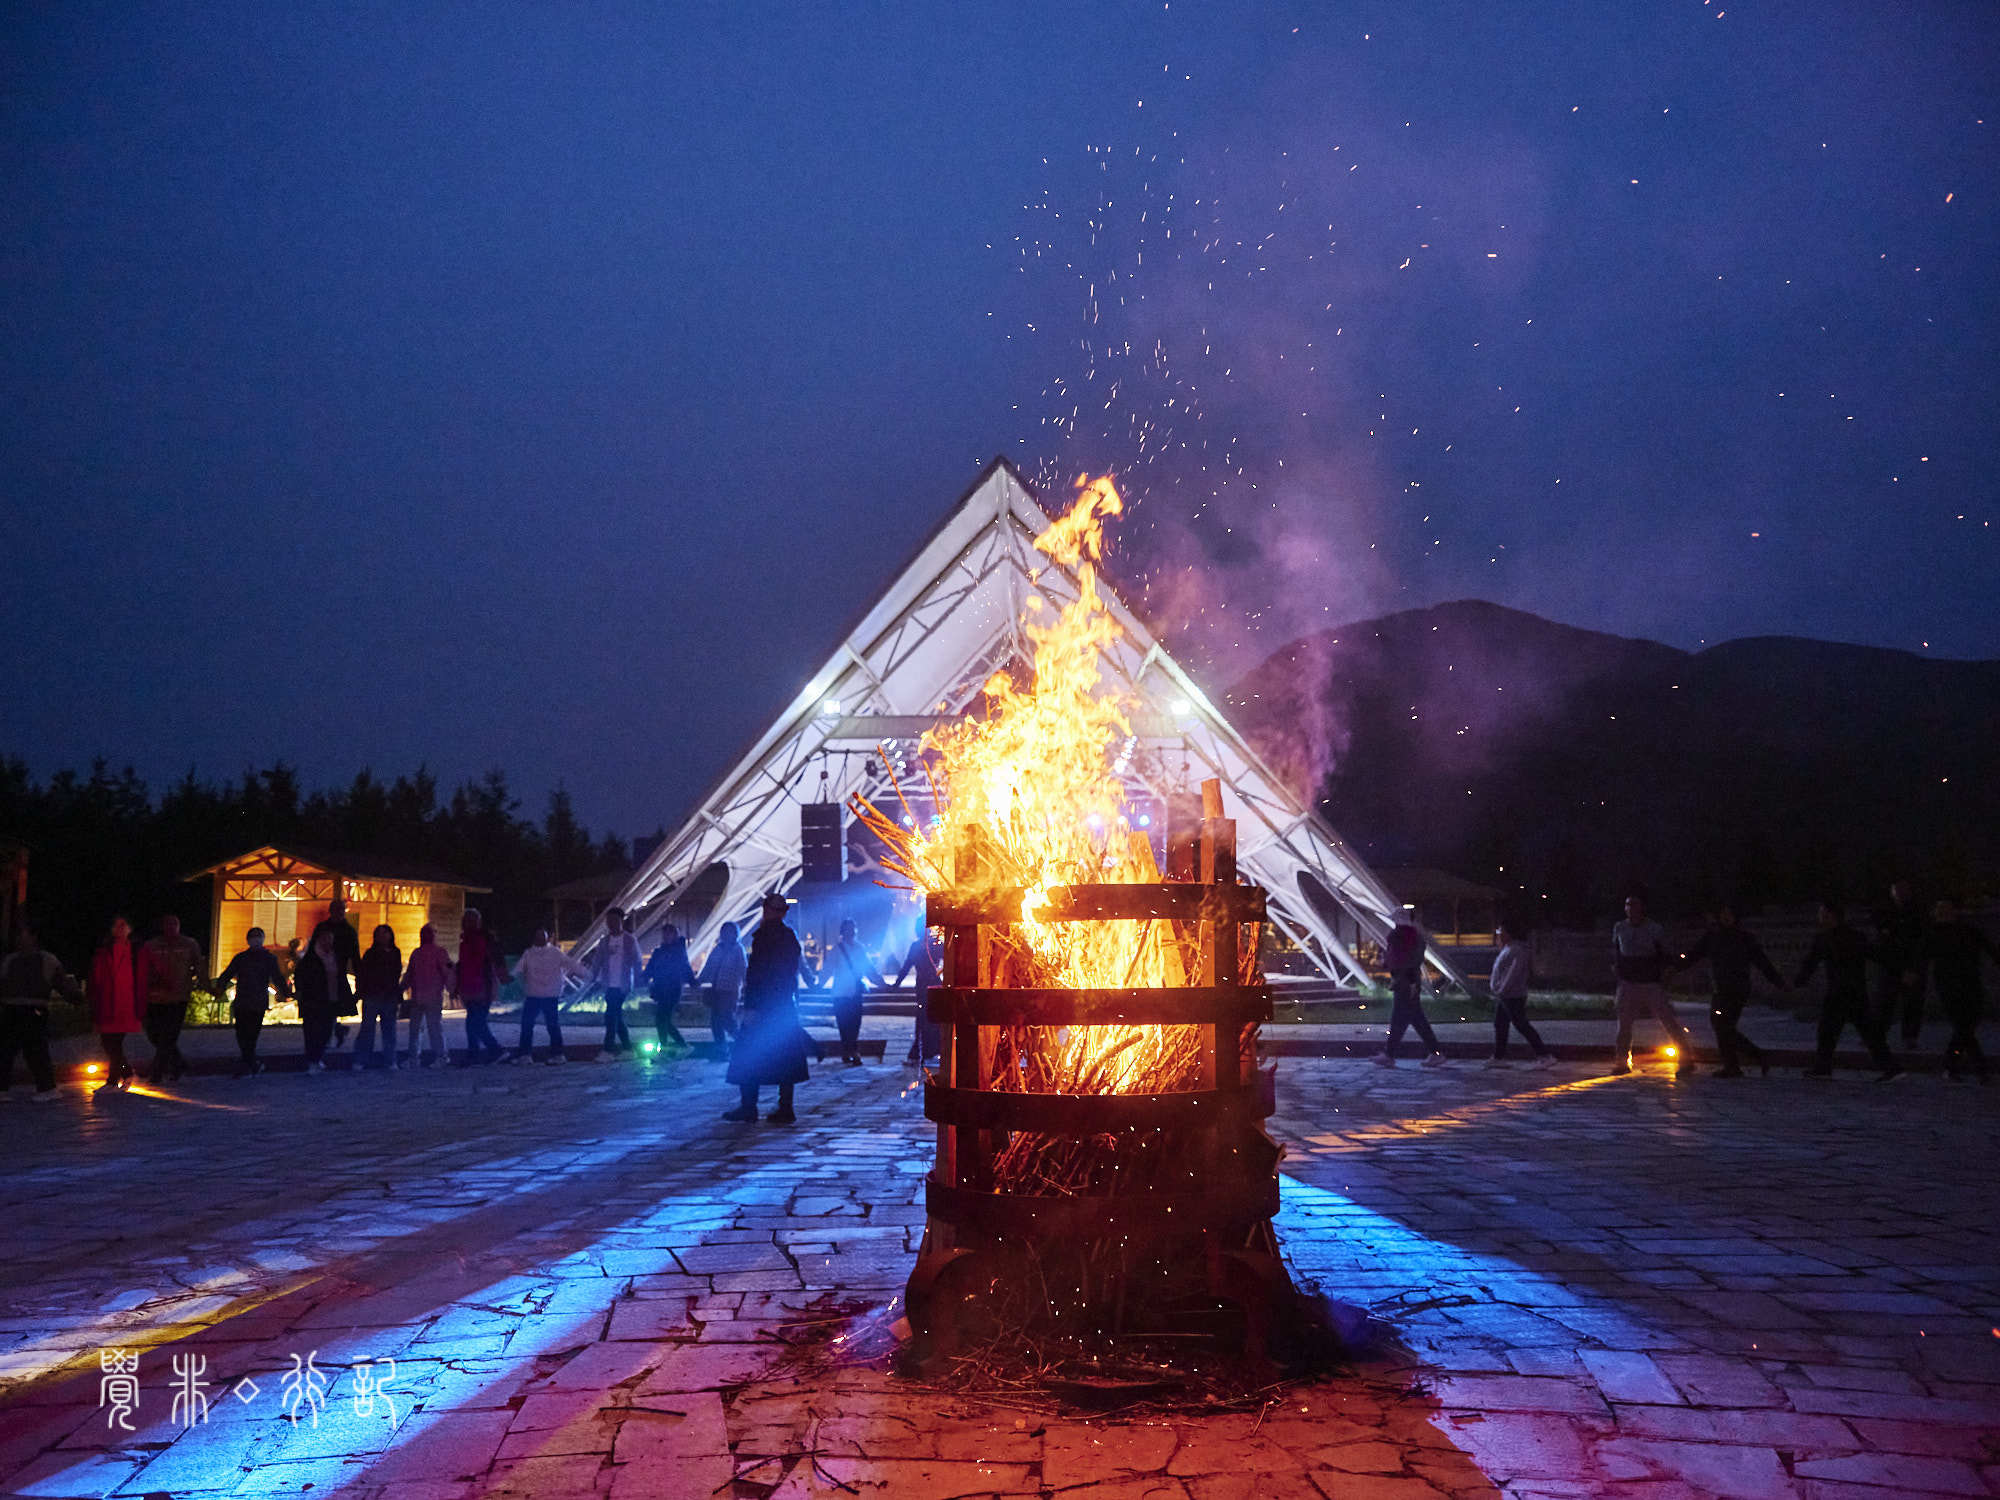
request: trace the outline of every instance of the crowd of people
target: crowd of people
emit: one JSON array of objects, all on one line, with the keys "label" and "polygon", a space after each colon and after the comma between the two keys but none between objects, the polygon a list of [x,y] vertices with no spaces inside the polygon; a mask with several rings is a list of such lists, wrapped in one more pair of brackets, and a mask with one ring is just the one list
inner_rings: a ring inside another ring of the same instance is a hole
[{"label": "crowd of people", "polygon": [[[1719,1061],[1714,1077],[1742,1078],[1745,1060],[1769,1076],[1768,1056],[1740,1028],[1758,974],[1778,992],[1791,993],[1824,976],[1813,1061],[1802,1076],[1830,1080],[1839,1041],[1850,1026],[1859,1034],[1881,1081],[1893,1080],[1904,1072],[1887,1039],[1896,1027],[1907,1050],[1918,1041],[1928,991],[1933,987],[1950,1028],[1944,1060],[1948,1080],[1987,1082],[1989,1066],[1976,1036],[1985,1005],[1981,958],[2000,964],[2000,948],[1948,898],[1938,899],[1927,914],[1906,882],[1896,882],[1875,918],[1872,937],[1851,921],[1843,903],[1830,897],[1819,904],[1816,933],[1794,976],[1785,977],[1729,904],[1717,907],[1699,938],[1683,951],[1672,945],[1662,924],[1649,916],[1644,892],[1631,893],[1612,932],[1616,1017],[1611,1073],[1630,1074],[1635,1025],[1649,1016],[1667,1033],[1681,1077],[1695,1071],[1690,1039],[1668,996],[1667,983],[1676,973],[1707,964],[1711,983],[1710,1017]],[[1441,1067],[1445,1055],[1422,1010],[1421,994],[1426,938],[1415,924],[1404,920],[1391,930],[1383,950],[1392,985],[1388,1043],[1375,1061],[1391,1068],[1404,1033],[1413,1029],[1425,1048],[1423,1064]],[[1493,1066],[1506,1066],[1510,1030],[1519,1032],[1539,1066],[1553,1066],[1557,1058],[1526,1016],[1534,958],[1524,930],[1508,924],[1489,979],[1494,1033]]]},{"label": "crowd of people", "polygon": [[[605,913],[605,936],[586,965],[540,932],[510,967],[476,909],[465,910],[455,958],[428,924],[406,957],[389,925],[376,926],[365,950],[339,898],[305,941],[274,953],[257,927],[212,983],[203,979],[204,952],[171,915],[143,942],[123,915],[113,919],[80,984],[41,944],[31,921],[18,922],[14,951],[0,962],[0,1092],[10,1083],[17,1054],[26,1062],[37,1100],[57,1097],[48,1036],[48,1005],[56,998],[83,999],[101,1043],[106,1073],[98,1092],[127,1090],[137,1076],[126,1039],[142,1032],[152,1046],[149,1082],[176,1082],[188,1069],[179,1041],[196,990],[229,996],[241,1078],[261,1074],[260,1034],[275,998],[297,1003],[306,1073],[318,1074],[358,1013],[355,1068],[438,1067],[450,1061],[442,1023],[448,997],[465,1010],[465,1066],[533,1062],[537,1028],[546,1035],[545,1064],[566,1063],[560,1006],[573,979],[603,994],[602,1062],[634,1054],[624,1006],[643,984],[661,1044],[685,1045],[675,1014],[690,989],[705,998],[712,1038],[729,1051],[728,1079],[741,1093],[729,1120],[756,1121],[760,1089],[776,1088],[771,1124],[794,1121],[794,1087],[807,1078],[810,1044],[795,1005],[799,989],[829,990],[843,1063],[858,1066],[865,996],[913,977],[918,1006],[907,1062],[935,1056],[938,1034],[924,1016],[924,997],[940,980],[936,939],[920,931],[889,980],[848,919],[823,951],[791,932],[787,897],[770,894],[746,950],[736,923],[725,923],[697,974],[683,935],[670,924],[646,957],[618,907]],[[1976,1035],[1983,1008],[1982,958],[2000,963],[2000,949],[1948,899],[1924,911],[1901,882],[1866,935],[1833,899],[1820,905],[1818,932],[1794,975],[1786,977],[1729,906],[1718,908],[1698,940],[1680,951],[1635,891],[1612,931],[1617,1026],[1611,1072],[1630,1073],[1635,1024],[1649,1016],[1666,1032],[1683,1075],[1694,1069],[1688,1036],[1666,992],[1674,973],[1707,964],[1719,1078],[1745,1077],[1745,1061],[1769,1075],[1769,1057],[1740,1028],[1756,975],[1786,993],[1825,975],[1811,1079],[1831,1078],[1836,1049],[1848,1026],[1857,1030],[1883,1082],[1903,1072],[1888,1040],[1893,1028],[1913,1046],[1932,986],[1951,1027],[1944,1061],[1948,1078],[1987,1080],[1988,1065]],[[1375,1062],[1393,1068],[1404,1033],[1414,1030],[1428,1066],[1444,1065],[1444,1052],[1422,1008],[1426,935],[1407,919],[1390,930],[1382,953],[1392,992],[1387,1041]],[[1518,1032],[1539,1067],[1557,1060],[1527,1014],[1535,961],[1524,930],[1507,925],[1492,970],[1493,1066],[1507,1066],[1510,1033]],[[518,1042],[510,1050],[493,1033],[491,1009],[510,980],[521,986]]]},{"label": "crowd of people", "polygon": [[[786,924],[787,898],[773,894],[746,952],[737,923],[724,923],[698,974],[690,961],[685,937],[670,924],[645,958],[618,907],[605,913],[605,939],[584,964],[540,931],[510,967],[476,909],[465,911],[455,959],[427,923],[407,957],[387,924],[375,928],[366,949],[338,897],[307,938],[274,951],[258,926],[212,982],[204,978],[205,952],[172,915],[161,919],[156,935],[141,941],[125,916],[114,917],[80,984],[41,943],[32,921],[17,922],[15,951],[0,962],[0,1092],[11,1080],[17,1054],[25,1063],[38,1101],[58,1096],[47,1023],[52,1000],[82,1000],[102,1048],[105,1074],[97,1092],[127,1091],[140,1075],[126,1051],[128,1037],[143,1033],[152,1047],[148,1083],[175,1083],[188,1069],[178,1041],[198,991],[228,997],[241,1079],[265,1072],[259,1042],[271,1005],[285,999],[296,1003],[306,1074],[322,1074],[328,1051],[346,1044],[349,1017],[359,1017],[351,1063],[358,1069],[432,1068],[450,1063],[442,1021],[448,998],[464,1008],[466,1045],[458,1066],[533,1062],[538,1029],[546,1039],[542,1063],[566,1063],[561,1010],[565,990],[576,980],[601,992],[604,1010],[601,1062],[636,1053],[625,1013],[627,1000],[644,985],[661,1045],[686,1046],[675,1015],[689,990],[705,999],[713,1040],[731,1050],[730,1080],[746,1090],[744,1109],[755,1118],[755,1088],[771,1084],[780,1094],[774,1122],[792,1119],[791,1088],[805,1078],[808,1041],[798,1019],[794,994],[800,987],[830,990],[844,1063],[859,1066],[863,1000],[884,979],[849,920],[826,951],[809,956]],[[510,980],[521,990],[518,1040],[510,1049],[493,1032],[491,1009]],[[933,943],[919,936],[902,971],[915,972],[920,993],[937,977]],[[920,1014],[910,1060],[922,1057],[925,1026]]]}]

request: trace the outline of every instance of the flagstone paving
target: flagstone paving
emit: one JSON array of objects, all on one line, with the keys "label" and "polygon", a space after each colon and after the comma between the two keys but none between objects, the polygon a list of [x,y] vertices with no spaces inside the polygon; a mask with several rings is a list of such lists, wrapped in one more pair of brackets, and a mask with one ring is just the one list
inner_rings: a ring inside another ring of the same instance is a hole
[{"label": "flagstone paving", "polygon": [[[1402,1348],[1247,1414],[1104,1418],[986,1402],[861,1368],[805,1378],[776,1367],[780,1344],[827,1296],[886,1307],[909,1272],[932,1138],[903,1068],[819,1069],[794,1129],[721,1123],[730,1094],[713,1062],[191,1081],[163,1094],[0,1103],[11,1169],[0,1189],[0,1491],[30,1495],[331,1495],[421,1500],[482,1496],[1105,1496],[1120,1500],[1425,1500],[1438,1496],[1801,1497],[2000,1496],[1999,1093],[1915,1078],[1895,1083],[1674,1079],[1286,1060],[1273,1127],[1288,1147],[1281,1234],[1298,1274],[1389,1319]],[[137,1356],[138,1405],[121,1428],[102,1364],[113,1349]]]}]

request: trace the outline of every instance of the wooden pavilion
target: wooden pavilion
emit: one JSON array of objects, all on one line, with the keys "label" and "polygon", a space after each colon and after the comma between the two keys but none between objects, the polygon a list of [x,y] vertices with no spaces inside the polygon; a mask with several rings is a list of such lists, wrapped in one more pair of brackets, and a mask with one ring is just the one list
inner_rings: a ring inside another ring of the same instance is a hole
[{"label": "wooden pavilion", "polygon": [[211,974],[219,973],[240,946],[249,927],[262,927],[268,946],[282,953],[295,938],[303,945],[337,894],[346,900],[348,918],[365,950],[377,925],[388,924],[405,956],[416,947],[423,924],[435,924],[439,939],[455,958],[467,892],[485,893],[491,889],[418,862],[345,852],[268,844],[190,874],[187,881],[212,878]]}]

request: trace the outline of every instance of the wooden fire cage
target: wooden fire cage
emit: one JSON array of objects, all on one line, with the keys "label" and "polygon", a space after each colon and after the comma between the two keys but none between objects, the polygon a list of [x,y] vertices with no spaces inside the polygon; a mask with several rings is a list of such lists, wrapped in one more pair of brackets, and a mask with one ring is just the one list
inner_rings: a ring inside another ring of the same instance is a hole
[{"label": "wooden fire cage", "polygon": [[[937,1159],[927,1182],[927,1229],[905,1297],[914,1330],[936,1342],[954,1343],[963,1303],[991,1297],[997,1282],[1068,1248],[1115,1245],[1139,1294],[1128,1308],[1125,1286],[1116,1291],[1119,1324],[1143,1323],[1176,1293],[1235,1311],[1245,1346],[1262,1353],[1272,1310],[1290,1290],[1270,1221],[1278,1209],[1277,1150],[1261,1126],[1274,1109],[1269,1075],[1257,1067],[1253,1027],[1272,1016],[1269,986],[1244,980],[1243,928],[1265,920],[1264,890],[1237,882],[1234,821],[1222,817],[1219,785],[1205,784],[1199,828],[1168,839],[1167,880],[1154,884],[1097,884],[1054,888],[1036,915],[1040,921],[1172,921],[1200,956],[1187,987],[1076,989],[998,987],[996,936],[1020,917],[1020,891],[970,901],[947,893],[930,896],[925,920],[944,933],[943,985],[930,990],[927,1015],[942,1028],[943,1078],[925,1085],[925,1113],[938,1129]],[[994,1089],[996,1042],[1005,1027],[1200,1026],[1201,1088],[1171,1093],[1049,1094]],[[1173,1132],[1171,1163],[1138,1187],[1101,1195],[1044,1196],[995,1190],[991,1163],[1017,1130],[1075,1137]]]}]

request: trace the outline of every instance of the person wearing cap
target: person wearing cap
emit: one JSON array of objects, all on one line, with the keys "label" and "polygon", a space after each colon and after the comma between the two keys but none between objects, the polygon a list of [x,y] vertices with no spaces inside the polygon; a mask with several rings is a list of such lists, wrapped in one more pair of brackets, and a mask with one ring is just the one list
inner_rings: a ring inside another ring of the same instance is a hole
[{"label": "person wearing cap", "polygon": [[797,937],[785,923],[789,902],[775,891],[763,899],[760,924],[753,935],[747,962],[739,1036],[731,1058],[726,1079],[740,1088],[740,1104],[723,1118],[743,1124],[758,1120],[758,1091],[766,1084],[777,1086],[777,1107],[767,1118],[767,1124],[794,1124],[793,1092],[796,1084],[809,1078],[805,1036],[799,1022],[793,995],[802,977],[809,986],[813,978],[803,972],[803,954]]}]

